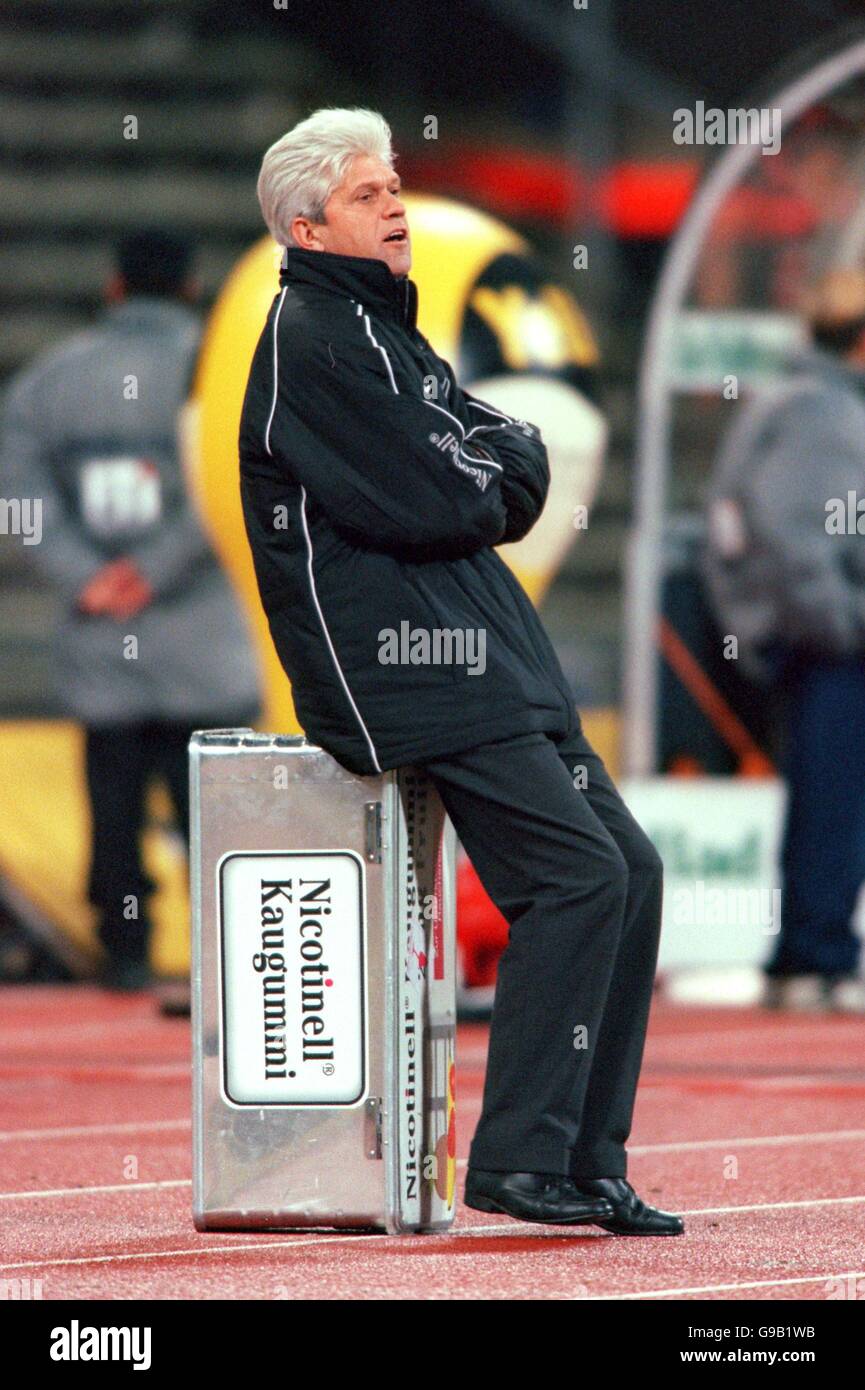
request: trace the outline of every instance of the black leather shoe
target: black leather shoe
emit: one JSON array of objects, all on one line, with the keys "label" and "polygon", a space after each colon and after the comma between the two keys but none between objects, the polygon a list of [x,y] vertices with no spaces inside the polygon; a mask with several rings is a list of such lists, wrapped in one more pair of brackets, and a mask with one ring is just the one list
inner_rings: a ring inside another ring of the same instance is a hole
[{"label": "black leather shoe", "polygon": [[157,986],[156,991],[159,1013],[164,1017],[174,1017],[191,1018],[191,989],[189,979],[162,979]]},{"label": "black leather shoe", "polygon": [[607,1199],[579,1194],[572,1180],[560,1175],[529,1173],[502,1173],[468,1169],[464,1200],[468,1207],[482,1211],[507,1214],[520,1220],[558,1225],[600,1224],[615,1213]]},{"label": "black leather shoe", "polygon": [[572,1180],[579,1194],[589,1198],[607,1198],[613,1209],[613,1219],[597,1222],[605,1229],[615,1234],[636,1236],[677,1235],[684,1233],[684,1223],[679,1216],[648,1206],[638,1196],[625,1178],[577,1179]]},{"label": "black leather shoe", "polygon": [[144,959],[119,957],[106,959],[103,963],[98,975],[98,982],[103,988],[115,992],[130,993],[148,989],[153,985],[153,977],[148,961]]}]

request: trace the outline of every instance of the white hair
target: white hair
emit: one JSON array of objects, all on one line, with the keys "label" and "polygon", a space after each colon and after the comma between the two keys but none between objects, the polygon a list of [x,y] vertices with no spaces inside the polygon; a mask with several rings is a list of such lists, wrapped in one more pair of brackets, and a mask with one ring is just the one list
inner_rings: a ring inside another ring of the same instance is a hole
[{"label": "white hair", "polygon": [[264,220],[275,240],[284,247],[292,243],[290,228],[294,218],[300,216],[319,223],[325,221],[324,208],[334,189],[341,183],[351,159],[357,155],[370,155],[392,166],[391,130],[380,113],[364,108],[321,108],[298,124],[270,146],[263,158],[257,185],[257,194]]}]

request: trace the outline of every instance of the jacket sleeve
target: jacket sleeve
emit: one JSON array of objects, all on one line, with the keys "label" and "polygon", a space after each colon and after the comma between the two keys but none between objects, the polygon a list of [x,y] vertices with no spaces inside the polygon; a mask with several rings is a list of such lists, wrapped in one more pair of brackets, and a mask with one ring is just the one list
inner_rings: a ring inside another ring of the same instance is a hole
[{"label": "jacket sleeve", "polygon": [[748,519],[754,536],[768,551],[774,568],[775,584],[785,618],[784,639],[833,655],[846,656],[862,650],[865,643],[865,590],[857,588],[848,572],[847,555],[850,539],[827,530],[827,501],[834,497],[846,499],[848,490],[862,486],[862,445],[844,426],[844,422],[828,415],[820,398],[810,397],[787,407],[780,427],[755,458],[748,485]]},{"label": "jacket sleeve", "polygon": [[451,411],[399,390],[386,352],[365,339],[349,346],[311,338],[283,353],[277,372],[277,392],[264,433],[264,448],[305,488],[339,533],[356,545],[417,559],[458,557],[498,543],[505,529],[507,516],[501,490],[503,468],[490,451],[470,444],[464,424]]},{"label": "jacket sleeve", "polygon": [[458,387],[451,367],[448,367],[451,378],[463,401],[466,414],[470,422],[467,439],[487,449],[503,468],[501,491],[507,511],[507,525],[500,543],[519,541],[526,535],[541,515],[549,491],[550,477],[548,455],[538,427],[524,420],[512,417]]},{"label": "jacket sleeve", "polygon": [[0,475],[6,495],[31,500],[39,510],[39,534],[32,542],[22,541],[24,553],[40,574],[51,582],[68,606],[72,606],[88,581],[104,564],[99,551],[90,544],[65,504],[55,472],[50,462],[50,443],[43,424],[50,399],[50,392],[42,373],[35,375],[28,372],[15,380],[7,390],[0,436]]}]

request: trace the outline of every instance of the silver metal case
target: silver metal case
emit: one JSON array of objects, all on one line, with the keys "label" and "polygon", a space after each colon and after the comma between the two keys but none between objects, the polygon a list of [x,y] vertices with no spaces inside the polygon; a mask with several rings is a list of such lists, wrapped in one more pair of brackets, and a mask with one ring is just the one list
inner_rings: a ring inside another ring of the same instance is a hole
[{"label": "silver metal case", "polygon": [[447,1229],[455,1215],[455,835],[433,784],[421,769],[407,767],[372,778],[353,774],[305,738],[231,730],[196,731],[190,741],[191,835],[194,1222],[198,1229],[272,1230],[311,1227],[381,1229],[391,1233]]}]

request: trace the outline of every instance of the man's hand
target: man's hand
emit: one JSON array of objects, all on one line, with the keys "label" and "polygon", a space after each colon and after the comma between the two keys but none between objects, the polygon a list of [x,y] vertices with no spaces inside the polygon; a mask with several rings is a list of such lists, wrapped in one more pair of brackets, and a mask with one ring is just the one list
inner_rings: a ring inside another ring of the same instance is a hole
[{"label": "man's hand", "polygon": [[120,621],[130,618],[151,602],[153,595],[152,587],[132,562],[126,558],[120,558],[104,566],[90,579],[78,597],[78,606],[85,612],[97,615],[108,615]]}]

